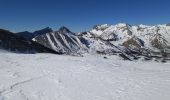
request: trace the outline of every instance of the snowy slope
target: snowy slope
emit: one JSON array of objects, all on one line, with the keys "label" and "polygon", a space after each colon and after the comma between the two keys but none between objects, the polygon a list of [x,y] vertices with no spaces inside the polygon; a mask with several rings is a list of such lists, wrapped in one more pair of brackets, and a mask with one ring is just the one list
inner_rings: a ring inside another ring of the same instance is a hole
[{"label": "snowy slope", "polygon": [[4,53],[0,53],[0,100],[169,100],[170,98],[170,63],[165,63],[147,62],[139,61],[135,62],[124,61],[114,57],[108,56],[109,59],[105,59],[101,56],[93,56],[87,55],[84,57],[75,57],[58,55],[48,54],[29,54],[31,55],[24,54]]}]

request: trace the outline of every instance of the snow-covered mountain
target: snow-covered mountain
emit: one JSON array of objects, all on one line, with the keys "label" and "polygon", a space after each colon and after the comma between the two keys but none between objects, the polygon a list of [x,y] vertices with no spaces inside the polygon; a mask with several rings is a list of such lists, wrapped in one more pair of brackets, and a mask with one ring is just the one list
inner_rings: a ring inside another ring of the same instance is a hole
[{"label": "snow-covered mountain", "polygon": [[[151,57],[165,56],[165,55],[169,57],[170,55],[170,27],[168,24],[166,25],[147,26],[145,25],[133,26],[128,24],[122,23],[118,23],[120,24],[112,25],[106,25],[108,24],[98,25],[94,26],[90,31],[80,33],[78,34],[90,41],[92,41],[90,45],[92,45],[91,47],[96,49],[101,48],[106,51],[107,50],[108,50],[107,46],[109,46],[115,53],[115,46],[120,52],[124,51],[123,52],[129,55],[129,53],[132,54],[137,53],[137,55],[143,55]],[[103,44],[106,43],[107,43],[107,45]],[[122,49],[123,46],[123,51]],[[111,47],[110,45],[111,43]]]},{"label": "snow-covered mountain", "polygon": [[84,32],[77,33],[71,32],[68,28],[64,27],[61,27],[58,31],[54,31],[50,28],[48,27],[44,29],[31,33],[29,32],[25,32],[17,33],[16,35],[20,37],[22,37],[26,39],[26,41],[31,41],[32,43],[32,40],[36,43],[41,45],[49,49],[58,53],[72,55],[82,54],[86,53],[95,54],[116,55],[119,55],[125,59],[132,60],[141,58],[150,59],[154,58],[157,59],[169,59],[170,57],[170,25],[168,24],[151,26],[143,25],[131,25],[123,23],[118,23],[120,24],[112,25],[105,24],[101,25],[95,25],[91,30]]},{"label": "snow-covered mountain", "polygon": [[150,48],[154,47],[154,49],[159,49],[169,48],[170,46],[170,27],[168,24],[166,25],[147,26],[146,25],[132,26],[128,24],[122,23],[118,23],[120,24],[112,25],[107,25],[107,24],[95,26],[93,29],[88,32],[91,36],[99,37],[105,40],[112,42],[112,43],[117,45],[121,45],[126,41],[135,37],[139,39],[136,39],[145,42],[140,46],[148,47],[146,48]]},{"label": "snow-covered mountain", "polygon": [[81,53],[87,51],[88,45],[88,41],[86,40],[82,37],[78,36],[74,33],[69,30],[69,29],[65,27],[61,27],[58,31],[52,32],[51,32],[44,34],[36,36],[33,40],[40,44],[44,45],[44,46],[61,53],[68,54],[76,54]]}]

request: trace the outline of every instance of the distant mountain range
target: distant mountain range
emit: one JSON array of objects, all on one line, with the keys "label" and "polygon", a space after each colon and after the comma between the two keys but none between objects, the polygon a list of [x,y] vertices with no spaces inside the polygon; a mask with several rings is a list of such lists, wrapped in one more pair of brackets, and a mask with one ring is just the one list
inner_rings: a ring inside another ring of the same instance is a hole
[{"label": "distant mountain range", "polygon": [[154,59],[155,60],[165,61],[170,60],[170,24],[151,26],[142,25],[134,26],[128,24],[122,23],[118,23],[120,24],[113,25],[109,25],[105,24],[101,25],[95,25],[91,30],[84,32],[77,33],[71,32],[68,28],[64,27],[61,27],[58,31],[54,31],[50,28],[49,27],[33,32],[33,33],[25,31],[25,32],[14,33],[4,30],[0,29],[0,47],[4,49],[16,52],[23,52],[21,53],[28,52],[30,53],[35,52],[33,53],[40,52],[45,52],[61,54],[74,55],[82,55],[86,53],[92,54],[113,55],[119,55],[119,56],[129,60],[143,59],[148,60]]}]

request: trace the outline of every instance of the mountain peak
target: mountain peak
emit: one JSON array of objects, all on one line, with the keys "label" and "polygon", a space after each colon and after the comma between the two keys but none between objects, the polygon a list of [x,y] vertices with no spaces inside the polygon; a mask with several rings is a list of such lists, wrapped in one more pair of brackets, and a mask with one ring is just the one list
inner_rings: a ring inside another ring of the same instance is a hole
[{"label": "mountain peak", "polygon": [[121,27],[131,27],[131,25],[127,23],[119,23],[117,24],[116,25],[116,26]]},{"label": "mountain peak", "polygon": [[59,28],[59,32],[64,33],[71,33],[71,32],[67,27],[63,26]]},{"label": "mountain peak", "polygon": [[96,25],[92,28],[94,29],[99,30],[104,30],[110,26],[111,25],[105,24],[101,24],[103,25]]},{"label": "mountain peak", "polygon": [[44,28],[40,30],[33,32],[35,35],[39,35],[51,32],[53,31],[52,28],[48,27]]},{"label": "mountain peak", "polygon": [[49,30],[53,31],[52,28],[48,27],[41,29],[44,30]]}]

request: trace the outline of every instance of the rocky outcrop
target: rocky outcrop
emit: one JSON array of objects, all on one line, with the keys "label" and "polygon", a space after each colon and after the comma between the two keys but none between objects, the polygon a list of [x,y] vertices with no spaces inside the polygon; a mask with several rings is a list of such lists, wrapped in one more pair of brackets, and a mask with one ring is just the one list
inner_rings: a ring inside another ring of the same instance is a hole
[{"label": "rocky outcrop", "polygon": [[168,41],[160,34],[155,34],[151,41],[152,46],[156,48],[161,49],[161,50],[164,49],[168,48]]}]

